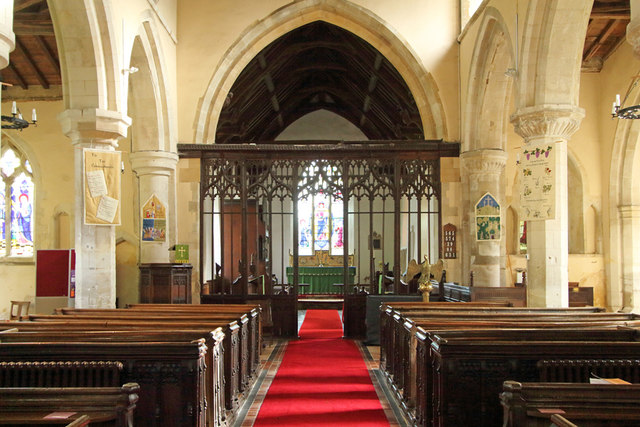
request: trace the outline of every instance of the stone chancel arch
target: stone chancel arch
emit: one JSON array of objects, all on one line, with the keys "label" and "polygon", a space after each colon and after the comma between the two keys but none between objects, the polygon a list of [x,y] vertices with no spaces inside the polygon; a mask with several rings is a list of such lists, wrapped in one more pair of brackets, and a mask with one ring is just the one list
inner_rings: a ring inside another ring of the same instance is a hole
[{"label": "stone chancel arch", "polygon": [[448,133],[444,112],[436,84],[430,75],[423,67],[417,56],[389,25],[371,12],[348,1],[328,0],[303,0],[282,8],[249,27],[227,52],[224,60],[215,71],[204,94],[196,121],[194,143],[216,143],[214,133],[219,125],[220,113],[224,107],[232,85],[251,60],[270,43],[292,30],[315,21],[322,21],[335,25],[356,35],[371,44],[396,68],[411,91],[420,115],[425,139],[447,139]]}]

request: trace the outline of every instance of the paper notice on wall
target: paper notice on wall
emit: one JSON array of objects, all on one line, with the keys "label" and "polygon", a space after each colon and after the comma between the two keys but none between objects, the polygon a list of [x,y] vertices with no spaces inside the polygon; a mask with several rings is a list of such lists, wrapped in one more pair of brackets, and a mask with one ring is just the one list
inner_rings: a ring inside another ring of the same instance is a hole
[{"label": "paper notice on wall", "polygon": [[83,149],[84,184],[84,223],[90,225],[119,225],[120,221],[121,175],[121,152],[90,149]]},{"label": "paper notice on wall", "polygon": [[528,145],[523,148],[520,165],[521,181],[522,185],[521,190],[521,201],[522,221],[555,219],[555,154],[556,148],[555,144],[544,143],[536,145]]},{"label": "paper notice on wall", "polygon": [[104,195],[100,200],[97,210],[96,216],[97,218],[107,222],[112,223],[114,219],[117,212],[119,201],[111,197]]},{"label": "paper notice on wall", "polygon": [[104,172],[101,170],[97,170],[93,171],[88,171],[86,175],[87,177],[87,185],[89,189],[92,198],[94,198],[106,195],[108,192]]}]

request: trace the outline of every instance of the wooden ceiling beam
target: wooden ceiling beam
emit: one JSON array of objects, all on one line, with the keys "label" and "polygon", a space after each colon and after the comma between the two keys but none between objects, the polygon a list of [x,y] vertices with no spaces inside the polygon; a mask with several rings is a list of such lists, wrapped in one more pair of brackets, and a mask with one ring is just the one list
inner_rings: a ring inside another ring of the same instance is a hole
[{"label": "wooden ceiling beam", "polygon": [[603,32],[598,36],[589,49],[583,57],[583,61],[587,61],[591,59],[595,55],[598,50],[606,41],[611,35],[620,21],[616,19],[608,22]]},{"label": "wooden ceiling beam", "polygon": [[37,78],[43,88],[47,89],[51,86],[44,75],[38,67],[36,63],[30,53],[25,49],[23,44],[20,42],[19,38],[16,38],[16,46],[15,50],[23,55],[26,60],[27,64],[31,67]]},{"label": "wooden ceiling beam", "polygon": [[14,75],[19,84],[22,89],[28,89],[28,84],[27,84],[25,79],[24,78],[16,68],[15,65],[10,62],[7,67]]},{"label": "wooden ceiling beam", "polygon": [[49,13],[29,13],[26,12],[22,13],[14,13],[13,32],[17,35],[32,35],[51,36],[55,35],[52,21]]},{"label": "wooden ceiling beam", "polygon": [[46,0],[15,0],[14,3],[14,13],[20,12],[30,7],[35,5],[44,3],[46,7]]},{"label": "wooden ceiling beam", "polygon": [[59,75],[61,73],[59,61],[57,59],[54,54],[41,36],[36,36],[35,38],[37,43],[44,55],[47,60]]}]

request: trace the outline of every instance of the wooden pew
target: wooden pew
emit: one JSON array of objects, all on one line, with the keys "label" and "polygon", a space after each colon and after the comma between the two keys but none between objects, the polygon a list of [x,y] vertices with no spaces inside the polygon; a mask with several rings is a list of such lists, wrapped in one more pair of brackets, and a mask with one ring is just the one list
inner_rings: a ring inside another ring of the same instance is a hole
[{"label": "wooden pew", "polygon": [[[636,318],[632,315],[605,314],[594,317],[589,312],[598,312],[602,309],[534,309],[524,308],[496,309],[469,308],[467,311],[457,307],[444,311],[439,307],[425,307],[416,314],[407,310],[401,314],[387,306],[382,316],[395,315],[393,321],[382,321],[387,325],[391,324],[395,329],[388,327],[388,331],[381,334],[386,345],[381,348],[381,368],[386,370],[387,377],[409,414],[413,414],[423,424],[431,415],[426,415],[430,408],[426,407],[429,403],[429,382],[425,383],[417,379],[428,377],[426,373],[420,374],[428,357],[429,347],[421,348],[418,355],[415,333],[417,324],[408,318],[402,325],[403,314],[410,313],[413,317],[427,316],[421,320],[425,323],[421,328],[422,334],[431,329],[470,329],[482,327],[491,327],[504,328],[513,327],[516,320],[519,328],[541,327],[546,328],[563,328],[568,321],[573,325],[583,327],[602,326],[611,328],[621,324],[627,324],[626,320]],[[406,305],[415,309],[415,302]],[[429,313],[434,313],[433,318],[427,318]],[[385,353],[389,353],[385,360]],[[404,328],[405,335],[401,333]],[[540,317],[537,313],[542,313]]]},{"label": "wooden pew", "polygon": [[58,342],[0,343],[0,361],[20,361],[24,360],[41,361],[106,360],[122,361],[124,367],[123,382],[137,382],[140,386],[140,396],[135,413],[135,426],[204,426],[206,422],[205,373],[205,355],[207,349],[203,338],[192,342]]},{"label": "wooden pew", "polygon": [[[405,308],[387,305],[381,313],[381,365],[385,371],[393,374],[397,373],[394,368],[398,359],[404,358],[409,338],[405,332],[407,319],[413,321],[412,325],[426,316],[430,318],[454,319],[467,320],[484,320],[489,317],[493,320],[503,320],[498,317],[502,315],[509,316],[516,315],[520,316],[520,320],[528,320],[524,318],[529,315],[534,321],[541,317],[545,317],[550,321],[555,317],[562,316],[563,320],[568,316],[577,321],[580,314],[592,313],[590,311],[570,309],[536,309],[528,308],[470,307],[464,308],[459,306],[450,308],[434,307]],[[632,315],[616,313],[606,313],[598,312],[596,317],[590,316],[589,319],[604,321],[619,320],[623,319],[628,320],[636,319]]]},{"label": "wooden pew", "polygon": [[259,306],[237,304],[228,306],[169,304],[162,305],[158,304],[138,304],[129,309],[88,309],[62,308],[56,309],[56,313],[67,315],[106,315],[115,317],[146,316],[166,316],[170,314],[173,318],[183,316],[197,316],[201,318],[224,318],[237,316],[237,320],[240,327],[240,353],[241,378],[245,381],[240,384],[241,391],[250,386],[250,378],[257,374],[260,363],[260,352],[262,345],[262,325]]},{"label": "wooden pew", "polygon": [[[204,338],[209,347],[206,357],[207,367],[205,372],[207,384],[211,383],[213,387],[207,387],[207,396],[209,404],[207,419],[229,418],[240,404],[239,377],[239,350],[238,327],[235,320],[223,325],[224,335],[211,330],[219,323],[203,321],[171,322],[161,321],[152,322],[141,319],[126,320],[96,319],[77,321],[61,316],[56,321],[24,322],[17,323],[13,322],[0,323],[0,329],[4,326],[15,326],[17,330],[54,334],[64,330],[63,335],[73,337],[81,331],[119,332],[121,341],[165,341],[175,339],[181,341],[195,337]],[[0,341],[21,340],[21,338],[9,338],[9,332],[0,335]],[[224,351],[219,344],[219,339],[223,339],[223,345],[228,350]],[[116,334],[112,340],[117,341],[120,337]],[[214,390],[223,390],[223,393],[218,393]],[[223,367],[219,367],[221,359]],[[222,387],[218,386],[222,382]]]},{"label": "wooden pew", "polygon": [[[406,302],[404,303],[390,303],[382,304],[380,308],[380,333],[381,365],[386,368],[388,349],[399,349],[395,344],[395,337],[402,334],[402,325],[406,317],[418,317],[422,313],[434,313],[438,312],[445,313],[445,317],[458,317],[466,312],[487,313],[501,312],[506,313],[568,313],[583,314],[596,312],[602,313],[605,309],[592,307],[570,308],[514,308],[472,303],[426,303]],[[419,314],[411,314],[415,311]]]},{"label": "wooden pew", "polygon": [[[190,342],[204,337],[207,348],[205,367],[205,388],[207,407],[207,424],[212,425],[221,425],[226,419],[225,407],[228,405],[231,411],[237,406],[238,395],[230,396],[235,401],[225,400],[226,393],[225,386],[222,347],[221,343],[225,338],[221,327],[213,331],[203,330],[186,330],[182,331],[170,330],[155,331],[151,330],[119,331],[108,330],[102,331],[82,331],[74,328],[71,333],[58,330],[23,332],[18,331],[0,332],[0,342],[4,343],[29,342],[118,342],[122,343],[131,342]],[[106,362],[62,362],[66,364],[76,364],[81,366],[93,363],[98,365],[96,369]],[[41,362],[40,365],[47,370],[57,371],[48,366],[55,362]],[[0,362],[0,384],[3,384],[1,380],[2,365],[19,364],[15,362]],[[100,377],[100,372],[95,372],[93,377]],[[65,386],[69,384],[63,384],[55,384],[55,386]],[[118,364],[122,367],[121,362],[113,362]],[[35,365],[39,362],[30,362]],[[88,376],[84,374],[83,379]]]},{"label": "wooden pew", "polygon": [[616,426],[623,427],[640,425],[640,384],[625,385],[601,384],[547,383],[505,381],[503,385],[504,390],[500,395],[500,400],[504,410],[504,427],[546,427],[550,425],[550,419],[552,414],[560,414],[578,425],[582,427],[605,426]]},{"label": "wooden pew", "polygon": [[[414,336],[417,342],[415,354],[415,360],[411,359],[410,372],[405,371],[406,385],[400,398],[404,398],[409,411],[420,421],[419,425],[426,425],[430,419],[432,392],[431,388],[432,378],[430,351],[432,352],[428,338],[431,332],[439,332],[443,330],[456,328],[465,331],[484,328],[491,328],[496,330],[499,337],[499,331],[509,328],[525,329],[538,328],[546,330],[566,329],[568,325],[564,322],[481,322],[474,321],[470,322],[461,322],[433,324],[426,330],[419,326]],[[571,326],[586,329],[603,328],[607,330],[614,330],[618,327],[618,323],[595,325],[589,322],[572,322]]]},{"label": "wooden pew", "polygon": [[587,321],[597,323],[623,321],[636,319],[633,315],[618,313],[588,313],[586,319],[581,312],[570,311],[566,312],[561,309],[532,310],[527,308],[471,308],[467,310],[456,309],[448,310],[434,308],[432,309],[399,312],[388,306],[384,314],[388,317],[382,324],[385,329],[381,333],[381,367],[393,380],[395,388],[402,389],[404,379],[401,373],[414,366],[416,343],[413,337],[417,325],[426,325],[430,322],[440,322],[465,321],[459,326],[475,327],[470,322],[478,321],[485,322],[508,322],[516,319],[520,322],[532,321],[537,322],[544,320],[548,322],[582,322]]},{"label": "wooden pew", "polygon": [[[118,387],[122,384],[121,375],[123,368],[122,363],[113,361],[89,361],[41,362],[19,361],[17,362],[0,362],[0,387]],[[3,341],[0,333],[0,342]]]},{"label": "wooden pew", "polygon": [[483,340],[469,340],[465,338],[447,338],[436,335],[433,339],[429,363],[433,391],[432,424],[436,426],[450,426],[465,425],[488,426],[499,425],[502,421],[502,412],[496,398],[502,389],[502,383],[508,379],[523,382],[535,382],[538,378],[537,364],[539,360],[552,358],[561,359],[574,359],[578,358],[599,359],[605,358],[618,359],[635,358],[640,350],[640,341],[628,342],[625,337],[620,337],[621,341],[613,341],[617,338],[612,334],[603,341],[596,341],[589,336],[589,331],[585,331],[585,338],[591,341],[569,341],[567,336],[555,331],[544,336],[544,341],[530,336],[523,340],[500,340],[500,330],[494,330]]},{"label": "wooden pew", "polygon": [[138,321],[144,324],[148,322],[164,322],[171,324],[178,322],[211,322],[212,330],[229,322],[235,322],[239,325],[238,357],[238,383],[240,392],[244,392],[249,389],[254,378],[252,374],[258,369],[250,365],[256,359],[252,356],[257,345],[258,334],[255,330],[249,331],[249,316],[245,313],[218,314],[214,313],[172,313],[140,311],[125,309],[84,309],[82,314],[46,315],[30,315],[29,319],[33,322],[48,321],[60,321],[73,320],[81,322],[85,321],[100,320],[107,321],[111,319],[132,322]]},{"label": "wooden pew", "polygon": [[[134,413],[138,399],[139,386],[134,383],[127,383],[120,387],[46,388],[0,388],[0,425],[11,425],[15,426],[24,425],[60,424],[76,426],[87,425],[88,421],[94,426],[103,426],[128,427],[133,425]],[[67,418],[59,419],[46,419],[53,413],[72,412]]]},{"label": "wooden pew", "polygon": [[247,313],[250,320],[250,327],[252,331],[256,331],[258,344],[252,353],[254,360],[252,363],[253,369],[258,369],[260,365],[260,354],[264,345],[263,333],[264,321],[264,316],[261,305],[247,304],[163,304],[146,303],[144,304],[128,304],[126,308],[137,310],[156,311],[160,310],[166,312],[200,312],[223,313]]}]

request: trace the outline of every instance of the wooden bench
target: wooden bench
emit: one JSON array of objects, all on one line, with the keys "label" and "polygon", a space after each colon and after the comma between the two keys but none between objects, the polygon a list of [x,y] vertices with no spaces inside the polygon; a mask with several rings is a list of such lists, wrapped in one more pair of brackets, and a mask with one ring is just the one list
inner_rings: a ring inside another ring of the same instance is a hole
[{"label": "wooden bench", "polygon": [[51,321],[65,321],[70,320],[82,322],[89,321],[116,321],[139,322],[143,327],[145,323],[154,322],[173,324],[180,322],[210,322],[211,330],[234,321],[239,326],[238,357],[238,381],[239,391],[243,392],[249,389],[253,379],[253,375],[257,370],[255,353],[258,347],[258,332],[249,328],[249,316],[244,313],[186,313],[182,312],[170,313],[124,309],[88,309],[79,314],[74,311],[61,315],[32,315],[28,317],[32,322]]},{"label": "wooden bench", "polygon": [[[418,420],[420,425],[425,425],[430,418],[430,385],[428,371],[430,366],[428,358],[430,349],[427,345],[418,349],[416,333],[419,329],[423,336],[431,330],[448,329],[507,328],[511,327],[526,328],[566,328],[568,322],[575,326],[584,327],[598,326],[609,328],[629,323],[627,319],[635,319],[634,315],[607,314],[596,316],[588,313],[602,309],[574,309],[482,308],[471,308],[464,310],[457,307],[447,312],[438,307],[425,308],[415,313],[410,311],[398,313],[387,306],[381,316],[388,317],[381,322],[387,325],[387,331],[382,333],[383,341],[381,348],[381,366],[399,398],[403,400],[408,412]],[[412,319],[403,318],[407,313],[411,313]],[[434,313],[431,318],[428,313]]]},{"label": "wooden bench", "polygon": [[130,304],[126,307],[135,310],[171,312],[171,313],[182,312],[193,312],[198,313],[202,312],[213,313],[226,313],[233,314],[246,313],[249,318],[250,335],[257,334],[257,338],[252,338],[251,342],[258,342],[252,352],[253,357],[252,362],[253,369],[256,370],[260,367],[260,354],[264,346],[263,329],[265,321],[261,306],[252,304],[198,304],[194,305],[176,304]]},{"label": "wooden bench", "polygon": [[[55,362],[51,361],[43,362],[17,361],[19,362],[0,362],[0,387],[116,387],[122,385],[121,374],[123,368],[122,363],[113,361],[61,361]],[[0,342],[4,341],[0,336]]]},{"label": "wooden bench", "polygon": [[[0,334],[0,342],[8,343],[25,342],[118,342],[122,343],[131,342],[190,342],[204,337],[207,350],[205,357],[205,389],[207,405],[207,422],[221,424],[226,418],[225,406],[231,411],[237,406],[238,395],[231,395],[229,401],[225,400],[226,395],[222,349],[221,344],[224,338],[223,330],[219,328],[213,331],[201,330],[187,330],[183,331],[171,330],[154,331],[150,330],[138,331],[115,331],[111,330],[97,331],[82,331],[74,328],[72,333],[56,331],[35,331],[27,332],[13,331]],[[39,364],[46,367],[56,362],[42,362]],[[92,362],[75,362],[80,366],[92,363]],[[97,371],[92,375],[100,377],[101,372]],[[58,386],[65,386],[68,384],[54,384]],[[17,363],[10,361],[7,365]],[[237,381],[236,376],[230,380]],[[94,362],[100,364],[107,362]],[[47,371],[53,369],[47,367]],[[69,364],[74,362],[63,362]]]},{"label": "wooden bench", "polygon": [[[246,370],[246,375],[243,375],[245,382],[240,385],[242,391],[245,385],[249,386],[249,376],[255,375],[260,365],[260,354],[262,346],[262,318],[259,306],[249,305],[231,305],[227,306],[215,305],[155,304],[136,304],[127,309],[86,309],[64,308],[55,310],[58,314],[73,315],[106,315],[116,317],[121,317],[133,315],[144,316],[164,316],[171,314],[172,319],[179,316],[197,316],[201,318],[224,318],[238,316],[237,321],[240,327],[240,333],[241,341],[240,345],[241,351],[240,355],[248,366],[242,368]],[[243,327],[247,322],[249,326]]]},{"label": "wooden bench", "polygon": [[[384,370],[394,375],[395,363],[408,357],[409,335],[416,329],[412,326],[427,319],[435,320],[489,320],[496,321],[510,319],[517,315],[522,322],[528,320],[537,321],[543,317],[550,321],[570,319],[566,321],[580,321],[580,315],[590,312],[560,309],[501,308],[497,307],[469,307],[465,309],[458,307],[447,308],[431,307],[404,309],[399,309],[387,305],[381,313],[381,364]],[[590,314],[588,320],[598,321],[631,320],[636,319],[633,315],[617,313],[598,313],[595,317]],[[406,326],[407,321],[410,327]]]},{"label": "wooden bench", "polygon": [[559,383],[531,383],[511,381],[506,381],[503,385],[503,391],[500,395],[500,401],[504,410],[504,427],[546,427],[550,425],[550,419],[553,414],[558,414],[580,426],[610,426],[614,425],[618,427],[635,426],[640,425],[640,384],[626,385],[618,385]]},{"label": "wooden bench", "polygon": [[203,339],[190,342],[31,342],[0,343],[0,361],[20,361],[27,360],[38,361],[109,360],[122,362],[124,369],[122,374],[124,382],[137,382],[140,386],[140,397],[135,414],[135,426],[167,425],[204,426],[206,422],[205,374],[206,370],[205,362],[206,346]]},{"label": "wooden bench", "polygon": [[[46,388],[0,388],[0,425],[7,425],[18,426],[23,425],[62,424],[70,426],[81,426],[89,424],[99,426],[129,427],[133,425],[134,417],[134,409],[138,400],[139,386],[134,383],[127,383],[120,387]],[[59,418],[55,418],[56,413]]]},{"label": "wooden bench", "polygon": [[543,341],[530,337],[522,341],[500,340],[500,330],[495,330],[484,340],[469,340],[465,338],[448,338],[436,336],[431,344],[429,362],[433,394],[431,416],[433,425],[444,426],[466,425],[485,426],[494,426],[502,423],[502,411],[496,398],[502,390],[502,383],[507,380],[526,382],[536,382],[539,376],[537,365],[538,361],[551,358],[562,359],[586,358],[591,359],[627,359],[636,357],[640,349],[640,342],[625,341],[626,337],[620,337],[621,341],[612,341],[617,338],[613,334],[604,341],[596,341],[589,337],[589,331],[585,331],[585,338],[591,341],[569,341],[567,336],[555,331],[545,336]]},{"label": "wooden bench", "polygon": [[[215,397],[216,401],[222,400],[230,415],[234,413],[235,408],[241,403],[239,397],[245,395],[257,373],[260,361],[259,357],[262,340],[260,306],[243,304],[232,304],[223,306],[207,305],[161,304],[141,304],[128,309],[81,309],[63,308],[56,310],[61,315],[55,316],[34,315],[30,319],[38,323],[49,320],[66,322],[69,318],[83,323],[88,322],[100,321],[108,322],[112,327],[121,326],[109,319],[124,320],[128,322],[144,319],[144,329],[148,328],[149,322],[169,322],[174,328],[177,322],[186,322],[185,329],[195,326],[194,322],[213,321],[228,321],[235,318],[239,324],[239,335],[231,330],[226,331],[229,337],[225,339],[224,347],[228,349],[224,354],[224,388],[226,397],[221,397],[219,392]],[[214,397],[209,396],[211,403]],[[209,322],[208,326],[215,326]]]},{"label": "wooden bench", "polygon": [[[183,342],[203,338],[208,348],[206,355],[206,365],[204,373],[206,381],[206,393],[208,403],[207,420],[225,419],[232,415],[241,402],[239,388],[238,326],[235,321],[223,325],[225,334],[219,328],[211,329],[219,323],[202,321],[178,322],[150,322],[143,319],[120,320],[108,318],[78,321],[72,320],[43,322],[22,322],[18,324],[10,324],[23,333],[17,335],[11,332],[0,333],[0,341],[22,342],[26,340],[60,341],[76,341],[85,342],[89,341],[152,342],[164,342],[168,341]],[[225,352],[220,344],[221,339],[227,348]]]},{"label": "wooden bench", "polygon": [[[414,366],[409,360],[415,360],[415,340],[412,338],[418,325],[426,326],[430,322],[442,323],[461,322],[460,326],[474,327],[473,321],[490,322],[509,322],[516,319],[520,322],[530,321],[538,322],[544,319],[548,322],[566,321],[571,322],[587,321],[600,323],[604,322],[625,321],[635,317],[627,314],[604,313],[590,314],[585,318],[581,312],[570,311],[566,312],[561,309],[532,310],[527,308],[470,308],[466,310],[457,309],[449,310],[435,308],[416,311],[400,311],[387,307],[383,315],[386,319],[381,322],[383,330],[381,332],[381,368],[392,377],[396,388],[403,388],[401,372]],[[503,326],[508,327],[508,323]]]}]

